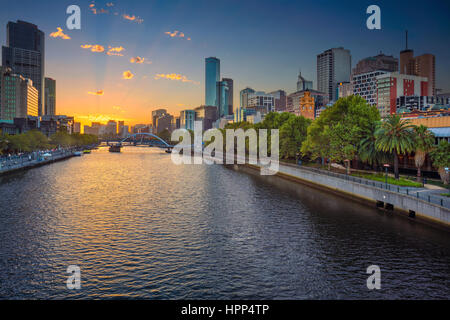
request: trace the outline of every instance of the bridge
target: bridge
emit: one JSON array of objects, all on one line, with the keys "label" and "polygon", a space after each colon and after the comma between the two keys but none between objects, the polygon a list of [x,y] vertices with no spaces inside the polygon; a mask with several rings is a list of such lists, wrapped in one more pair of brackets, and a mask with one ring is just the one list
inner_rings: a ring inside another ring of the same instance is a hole
[{"label": "bridge", "polygon": [[[160,137],[154,134],[150,133],[136,133],[122,139],[116,139],[103,141],[110,147],[109,152],[119,152],[123,146],[142,146],[155,147],[163,149],[167,149],[166,150],[169,154],[174,147],[175,146],[170,144],[166,141]],[[191,148],[194,145],[190,145]]]}]

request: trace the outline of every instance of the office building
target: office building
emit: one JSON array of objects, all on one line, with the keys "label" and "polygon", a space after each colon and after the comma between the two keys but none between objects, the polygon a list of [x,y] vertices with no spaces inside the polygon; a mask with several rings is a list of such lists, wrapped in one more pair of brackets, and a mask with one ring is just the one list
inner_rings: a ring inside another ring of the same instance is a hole
[{"label": "office building", "polygon": [[74,122],[73,125],[73,133],[81,133],[81,123],[79,122]]},{"label": "office building", "polygon": [[403,96],[397,97],[396,102],[397,113],[401,113],[417,111],[430,111],[434,109],[439,108],[439,106],[450,106],[450,98],[446,98],[429,96],[419,96],[416,95],[412,96]]},{"label": "office building", "polygon": [[275,99],[273,95],[272,94],[268,94],[262,91],[258,91],[253,93],[248,96],[248,104],[246,109],[253,109],[260,112],[264,115],[270,112],[276,111],[275,110]]},{"label": "office building", "polygon": [[56,82],[54,79],[46,77],[45,80],[45,115],[55,115],[56,113]]},{"label": "office building", "polygon": [[398,59],[391,56],[383,55],[385,54],[381,53],[380,54],[360,60],[352,71],[353,76],[361,74],[365,74],[379,70],[390,72],[394,72],[398,71]]},{"label": "office building", "polygon": [[156,128],[157,119],[162,116],[168,113],[166,109],[158,109],[156,110],[152,111],[152,127],[155,128]]},{"label": "office building", "polygon": [[210,57],[205,59],[205,105],[210,105],[218,107],[217,90],[217,84],[220,80],[220,60],[214,57]]},{"label": "office building", "polygon": [[402,74],[395,72],[392,73],[387,73],[377,76],[377,107],[382,117],[386,117],[390,114],[395,114],[397,111],[397,98],[403,96],[426,96],[428,91],[428,78]]},{"label": "office building", "polygon": [[105,134],[109,136],[113,136],[117,135],[117,122],[113,120],[109,120],[106,126],[104,135]]},{"label": "office building", "polygon": [[287,98],[286,92],[283,90],[278,90],[268,93],[270,94],[274,97],[275,105],[275,109],[274,111],[278,112],[282,112],[286,110],[286,106]]},{"label": "office building", "polygon": [[16,118],[24,118],[28,116],[38,116],[38,92],[30,79],[27,79],[20,75],[12,73],[11,67],[0,67],[0,120],[12,121]]},{"label": "office building", "polygon": [[337,84],[338,98],[342,98],[347,97],[353,95],[353,87],[352,82],[341,82]]},{"label": "office building", "polygon": [[2,46],[2,65],[11,68],[13,73],[22,75],[25,78],[31,79],[33,84],[38,92],[38,114],[43,116],[45,109],[44,87],[45,63],[45,38],[44,34],[36,25],[20,20],[16,22],[8,22],[7,27],[6,46]]},{"label": "office building", "polygon": [[[155,134],[157,134],[165,130],[168,130],[170,133],[173,130],[172,125],[174,121],[173,118],[173,116],[169,114],[163,114],[163,115],[159,117],[156,121],[156,132],[152,132]],[[180,127],[181,125],[181,117],[180,119]]]},{"label": "office building", "polygon": [[297,83],[297,91],[301,91],[309,89],[313,89],[313,82],[311,81],[306,80],[301,74],[301,71],[299,71],[299,73]]},{"label": "office building", "polygon": [[254,109],[238,108],[235,110],[234,117],[234,122],[244,122],[248,120],[248,116],[254,115],[258,112]]},{"label": "office building", "polygon": [[435,56],[431,54],[424,54],[420,56],[414,57],[414,53],[412,49],[408,49],[408,34],[406,30],[406,49],[400,52],[400,74],[413,75],[428,78],[428,83],[427,96],[433,96],[436,94],[435,71]]},{"label": "office building", "polygon": [[207,130],[213,128],[214,122],[218,119],[217,112],[217,107],[213,106],[200,106],[196,108],[195,109],[195,117],[196,121],[202,121],[202,126],[203,130]]},{"label": "office building", "polygon": [[383,74],[387,73],[387,71],[379,70],[371,71],[366,73],[362,73],[353,75],[352,83],[353,91],[353,95],[358,95],[365,99],[369,105],[377,105],[377,77]]},{"label": "office building", "polygon": [[246,109],[248,106],[248,104],[249,96],[254,93],[256,91],[251,88],[248,87],[240,91],[240,103],[239,107],[242,108]]},{"label": "office building", "polygon": [[181,129],[194,130],[194,124],[196,116],[196,114],[195,110],[184,110],[180,112],[180,127]]},{"label": "office building", "polygon": [[337,84],[341,82],[349,82],[351,74],[351,58],[350,51],[341,47],[339,48],[333,48],[325,51],[317,56],[317,91],[326,93],[329,101],[336,101],[338,97]]},{"label": "office building", "polygon": [[228,110],[227,114],[229,115],[233,114],[234,110],[234,105],[233,101],[234,97],[233,90],[234,92],[234,83],[233,79],[227,78],[222,78],[222,81],[225,82],[228,88],[228,98],[227,96],[228,104]]},{"label": "office building", "polygon": [[220,81],[216,83],[217,94],[216,92],[216,94],[218,113],[218,118],[223,117],[229,115],[229,103],[230,105],[229,99],[230,97],[228,83],[224,81]]}]

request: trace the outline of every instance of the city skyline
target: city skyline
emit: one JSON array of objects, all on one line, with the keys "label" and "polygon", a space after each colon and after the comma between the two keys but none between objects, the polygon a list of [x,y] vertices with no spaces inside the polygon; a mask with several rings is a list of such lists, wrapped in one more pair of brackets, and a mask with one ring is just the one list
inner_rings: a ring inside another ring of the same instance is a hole
[{"label": "city skyline", "polygon": [[[398,58],[401,50],[405,49],[404,30],[409,29],[409,47],[418,55],[429,53],[436,55],[436,85],[445,92],[450,91],[449,53],[445,49],[445,45],[435,39],[448,39],[448,23],[443,17],[448,4],[437,2],[419,13],[435,17],[435,26],[407,23],[408,19],[420,18],[420,14],[409,8],[402,8],[402,3],[391,4],[387,2],[378,3],[382,11],[382,31],[369,31],[365,26],[367,1],[339,8],[331,3],[329,10],[309,3],[294,4],[289,2],[275,3],[245,2],[239,6],[252,8],[253,15],[243,19],[244,9],[230,16],[231,21],[240,22],[239,27],[216,24],[224,4],[209,4],[202,2],[186,5],[113,1],[111,7],[104,2],[81,1],[76,3],[81,9],[81,30],[67,30],[65,25],[67,4],[44,2],[39,4],[41,14],[37,17],[34,2],[26,1],[20,6],[8,3],[8,10],[0,12],[0,43],[6,44],[6,24],[10,21],[23,20],[37,25],[45,34],[46,49],[45,76],[57,80],[57,114],[73,115],[83,126],[93,121],[124,120],[129,124],[150,123],[151,110],[166,108],[170,114],[178,114],[181,110],[192,109],[204,104],[204,59],[213,55],[221,60],[222,77],[234,79],[234,107],[240,106],[238,92],[248,86],[268,93],[282,88],[289,94],[295,91],[299,67],[306,79],[311,80],[317,90],[316,56],[323,51],[340,46],[350,50],[353,68],[360,59],[382,52]],[[310,12],[316,13],[319,9],[327,23],[318,25],[308,17]],[[256,21],[268,17],[277,20],[278,24],[257,25]],[[89,46],[101,45],[104,51],[100,52]],[[61,27],[60,35],[52,38],[50,33],[57,33]],[[268,40],[270,46],[259,47]],[[229,2],[229,6],[238,5],[238,2]],[[412,8],[418,2],[408,2]]]}]

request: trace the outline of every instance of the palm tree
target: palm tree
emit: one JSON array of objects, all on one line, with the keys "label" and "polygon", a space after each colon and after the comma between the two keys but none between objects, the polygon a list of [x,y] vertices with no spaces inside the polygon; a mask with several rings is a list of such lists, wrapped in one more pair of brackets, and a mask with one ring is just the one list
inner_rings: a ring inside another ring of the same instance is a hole
[{"label": "palm tree", "polygon": [[358,155],[361,161],[365,162],[372,166],[376,171],[377,165],[388,162],[390,157],[387,153],[377,150],[376,145],[376,131],[382,123],[380,122],[371,122],[368,127],[363,137],[360,142],[358,150]]},{"label": "palm tree", "polygon": [[399,159],[399,155],[404,155],[411,152],[415,149],[414,146],[415,141],[413,131],[414,126],[407,120],[402,121],[399,115],[389,115],[381,124],[376,133],[376,148],[377,150],[390,153],[394,155],[394,167],[395,179],[399,179],[399,170],[398,166]]},{"label": "palm tree", "polygon": [[433,133],[429,131],[427,127],[423,125],[421,125],[414,128],[415,140],[416,145],[415,148],[415,154],[414,158],[417,169],[417,180],[421,182],[421,168],[425,162],[426,156],[433,148],[435,138]]},{"label": "palm tree", "polygon": [[444,169],[450,167],[450,143],[444,140],[441,140],[438,145],[430,154],[431,158],[433,162],[433,166],[437,168],[440,176],[444,184],[447,185],[449,184],[450,174]]}]

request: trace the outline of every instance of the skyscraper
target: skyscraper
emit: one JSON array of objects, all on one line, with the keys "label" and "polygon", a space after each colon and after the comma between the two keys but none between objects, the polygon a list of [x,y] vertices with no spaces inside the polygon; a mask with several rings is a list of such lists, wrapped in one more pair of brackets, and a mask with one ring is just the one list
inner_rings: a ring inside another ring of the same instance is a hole
[{"label": "skyscraper", "polygon": [[45,35],[36,25],[26,22],[18,20],[17,22],[8,22],[7,27],[7,45],[2,47],[2,65],[12,68],[13,73],[22,75],[23,77],[31,79],[33,84],[38,92],[38,111],[39,115],[43,115],[45,110],[44,93],[45,58]]},{"label": "skyscraper", "polygon": [[406,48],[400,52],[400,74],[413,75],[428,78],[428,85],[427,96],[433,96],[436,94],[435,89],[435,56],[431,54],[424,54],[420,56],[414,57],[414,53],[412,49],[408,49],[408,33],[406,30]]},{"label": "skyscraper", "polygon": [[318,91],[326,93],[328,96],[330,101],[334,101],[338,99],[337,84],[341,82],[349,82],[351,73],[351,55],[349,50],[348,50],[341,47],[329,49],[318,55],[317,56],[317,81]]},{"label": "skyscraper", "polygon": [[222,78],[222,81],[226,83],[228,88],[228,98],[227,96],[228,104],[228,110],[227,114],[230,115],[232,115],[234,110],[234,106],[233,101],[234,97],[233,94],[233,90],[234,84],[233,79],[229,78]]},{"label": "skyscraper", "polygon": [[28,116],[38,116],[38,91],[33,85],[31,80],[27,79],[20,75],[12,73],[11,68],[7,67],[0,67],[0,120],[12,121],[16,118],[25,118]]},{"label": "skyscraper", "polygon": [[240,91],[240,108],[244,108],[244,109],[248,107],[249,94],[250,95],[256,92],[251,88],[248,87]]},{"label": "skyscraper", "polygon": [[309,89],[313,89],[313,82],[311,81],[306,80],[305,78],[301,76],[301,71],[299,71],[299,73],[297,83],[297,91],[301,91]]},{"label": "skyscraper", "polygon": [[216,84],[216,97],[217,103],[216,105],[218,109],[218,117],[220,118],[229,115],[229,90],[228,83],[225,81],[218,81]]},{"label": "skyscraper", "polygon": [[158,109],[153,111],[152,112],[152,126],[155,133],[157,129],[156,127],[157,125],[157,119],[162,116],[168,113],[166,109]]},{"label": "skyscraper", "polygon": [[210,57],[205,59],[205,104],[212,106],[218,106],[217,91],[217,84],[220,80],[220,60],[214,57]]},{"label": "skyscraper", "polygon": [[56,82],[54,79],[45,77],[45,115],[55,115],[56,113]]}]

